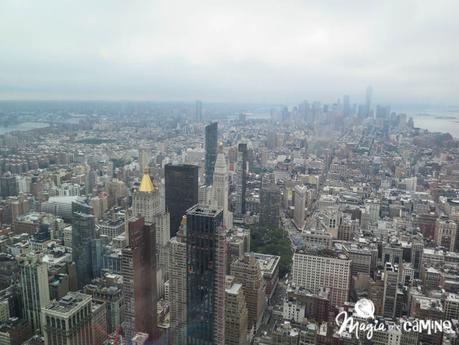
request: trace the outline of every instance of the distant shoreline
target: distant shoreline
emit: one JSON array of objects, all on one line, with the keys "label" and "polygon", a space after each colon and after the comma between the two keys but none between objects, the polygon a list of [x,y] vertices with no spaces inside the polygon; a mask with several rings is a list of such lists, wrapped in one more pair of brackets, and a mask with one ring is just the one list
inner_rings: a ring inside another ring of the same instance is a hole
[{"label": "distant shoreline", "polygon": [[20,123],[16,123],[11,125],[5,126],[0,126],[0,135],[2,135],[18,131],[21,132],[50,127],[50,123],[42,122],[24,122]]}]

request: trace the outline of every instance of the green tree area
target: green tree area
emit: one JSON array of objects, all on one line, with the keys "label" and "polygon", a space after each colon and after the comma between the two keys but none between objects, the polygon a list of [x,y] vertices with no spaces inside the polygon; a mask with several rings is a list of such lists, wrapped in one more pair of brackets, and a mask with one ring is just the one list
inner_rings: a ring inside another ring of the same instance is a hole
[{"label": "green tree area", "polygon": [[111,160],[113,164],[113,168],[115,169],[116,168],[121,168],[127,164],[129,163],[127,161],[123,159],[118,159],[115,158],[111,159]]},{"label": "green tree area", "polygon": [[277,255],[281,257],[279,265],[279,274],[281,278],[290,271],[291,264],[293,255],[290,240],[284,230],[277,228],[270,228],[254,225],[251,229],[251,251],[259,253]]}]

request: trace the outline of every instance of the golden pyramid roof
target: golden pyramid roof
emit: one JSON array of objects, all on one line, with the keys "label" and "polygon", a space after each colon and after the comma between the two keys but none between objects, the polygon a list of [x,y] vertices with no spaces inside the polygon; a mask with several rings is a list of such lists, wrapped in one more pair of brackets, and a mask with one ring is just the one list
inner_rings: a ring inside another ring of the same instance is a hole
[{"label": "golden pyramid roof", "polygon": [[149,170],[148,168],[144,168],[144,174],[141,181],[139,188],[139,192],[147,192],[147,193],[155,191],[154,190],[154,186],[149,175]]}]

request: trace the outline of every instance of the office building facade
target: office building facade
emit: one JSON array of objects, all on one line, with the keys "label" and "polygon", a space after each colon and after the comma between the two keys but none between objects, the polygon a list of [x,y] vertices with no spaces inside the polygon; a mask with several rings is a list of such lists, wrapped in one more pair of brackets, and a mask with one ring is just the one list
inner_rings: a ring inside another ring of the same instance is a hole
[{"label": "office building facade", "polygon": [[180,226],[181,220],[187,209],[197,204],[198,202],[198,191],[199,187],[198,182],[198,166],[185,164],[176,165],[170,164],[165,165],[165,188],[166,210],[170,215],[170,235],[171,237],[175,236]]},{"label": "office building facade", "polygon": [[208,186],[213,185],[213,177],[216,159],[217,158],[218,138],[218,122],[213,122],[205,127],[205,181]]},{"label": "office building facade", "polygon": [[187,265],[187,344],[224,344],[225,324],[224,318],[225,314],[225,261],[226,247],[223,223],[223,210],[199,205],[196,205],[186,211],[186,243]]}]

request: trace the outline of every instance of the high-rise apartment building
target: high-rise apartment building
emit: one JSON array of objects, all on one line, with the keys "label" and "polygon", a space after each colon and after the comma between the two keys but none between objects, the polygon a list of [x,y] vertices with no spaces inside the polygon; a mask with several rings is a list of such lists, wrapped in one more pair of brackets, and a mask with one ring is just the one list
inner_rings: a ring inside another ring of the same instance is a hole
[{"label": "high-rise apartment building", "polygon": [[34,331],[39,330],[41,333],[41,308],[48,304],[50,299],[48,280],[48,265],[42,261],[42,254],[31,252],[29,253],[18,256],[17,259],[20,271],[20,282],[22,302],[22,306],[24,318],[28,320]]},{"label": "high-rise apartment building", "polygon": [[260,267],[255,255],[251,254],[245,254],[243,257],[238,259],[231,264],[231,275],[234,276],[235,282],[240,283],[242,286],[248,311],[248,328],[250,329],[257,330],[260,324],[263,313],[266,306],[265,281],[264,281]]},{"label": "high-rise apartment building", "polygon": [[198,166],[183,164],[178,165],[168,164],[165,167],[165,189],[166,209],[170,214],[170,236],[173,237],[178,232],[182,217],[185,213],[187,209],[197,204],[198,202]]},{"label": "high-rise apartment building", "polygon": [[128,222],[128,231],[127,236],[128,246],[122,249],[122,261],[123,291],[125,306],[125,319],[123,323],[123,329],[125,333],[127,344],[129,345],[136,332],[141,332],[149,334],[151,340],[156,339],[158,335],[156,319],[157,321],[156,266],[155,239],[154,227],[145,223],[143,218],[137,218],[133,217]]},{"label": "high-rise apartment building", "polygon": [[248,344],[247,324],[248,322],[248,312],[245,301],[242,285],[229,280],[225,292],[225,345],[244,345]]},{"label": "high-rise apartment building", "polygon": [[83,202],[74,201],[72,204],[72,253],[76,266],[78,287],[81,288],[92,281],[93,275],[93,242],[95,238],[95,219],[92,213],[92,208]]},{"label": "high-rise apartment building", "polygon": [[199,205],[196,205],[186,211],[186,241],[187,263],[187,344],[224,344],[225,324],[224,318],[225,314],[225,256],[226,250],[225,233],[223,225],[223,210]]},{"label": "high-rise apartment building", "polygon": [[205,127],[205,177],[206,185],[211,186],[213,183],[213,177],[215,164],[217,156],[218,136],[218,122],[213,122]]},{"label": "high-rise apartment building", "polygon": [[301,287],[311,290],[312,293],[317,293],[323,288],[330,288],[330,302],[332,306],[342,306],[348,300],[349,294],[351,274],[351,261],[348,256],[342,253],[338,254],[331,250],[327,249],[311,250],[303,253],[299,252],[295,253],[293,257],[292,274],[292,280],[296,287]]}]

